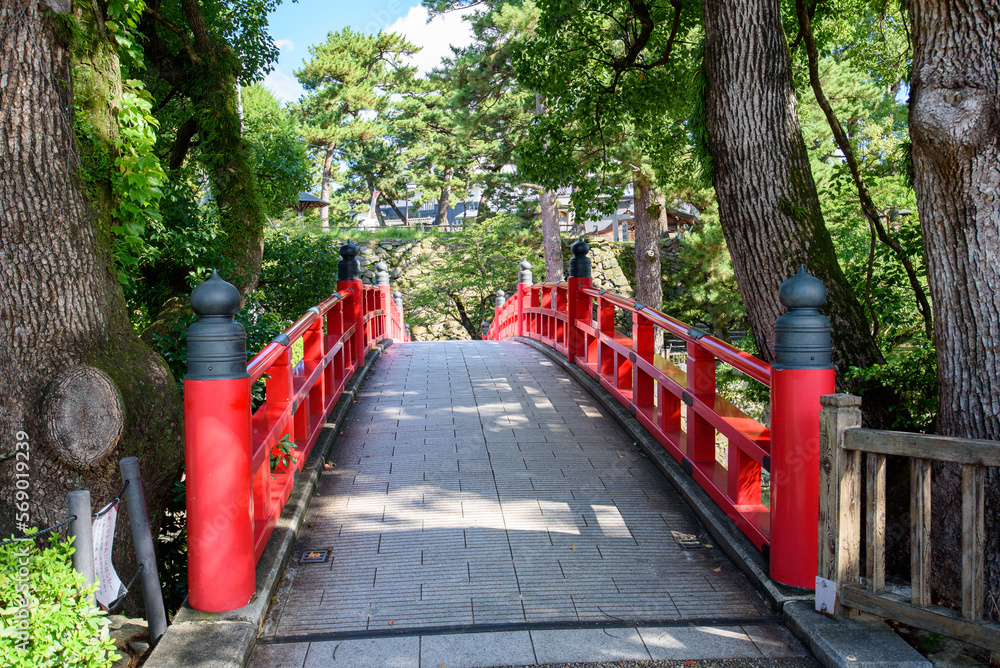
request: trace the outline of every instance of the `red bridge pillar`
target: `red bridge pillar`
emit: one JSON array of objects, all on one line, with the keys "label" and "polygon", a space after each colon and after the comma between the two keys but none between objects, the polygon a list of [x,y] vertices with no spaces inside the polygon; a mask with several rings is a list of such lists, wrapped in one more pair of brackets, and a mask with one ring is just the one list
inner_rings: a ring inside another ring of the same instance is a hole
[{"label": "red bridge pillar", "polygon": [[520,263],[520,269],[518,278],[517,295],[517,327],[516,334],[519,336],[524,336],[526,327],[524,310],[530,299],[530,289],[532,282],[531,263],[526,260]]},{"label": "red bridge pillar", "polygon": [[831,361],[831,327],[828,319],[817,310],[826,302],[826,289],[822,282],[807,273],[803,265],[797,274],[783,282],[779,290],[780,300],[788,311],[776,320],[775,362],[772,366],[771,409],[771,498],[770,575],[780,583],[814,589],[818,555],[818,493],[820,396],[835,393],[835,371]]},{"label": "red bridge pillar", "polygon": [[578,328],[578,322],[583,321],[589,323],[592,317],[592,298],[582,293],[580,288],[592,286],[592,280],[591,261],[588,256],[590,248],[582,237],[570,247],[573,255],[569,263],[568,296],[568,316],[567,357],[571,363],[576,363],[578,358],[586,359],[586,335]]},{"label": "red bridge pillar", "polygon": [[251,490],[251,407],[245,329],[233,320],[240,307],[240,294],[234,286],[223,281],[214,270],[212,277],[195,288],[190,297],[191,307],[200,319],[187,329],[187,373],[184,380],[184,401],[189,604],[196,610],[211,612],[230,611],[247,604],[255,591],[255,568]]}]

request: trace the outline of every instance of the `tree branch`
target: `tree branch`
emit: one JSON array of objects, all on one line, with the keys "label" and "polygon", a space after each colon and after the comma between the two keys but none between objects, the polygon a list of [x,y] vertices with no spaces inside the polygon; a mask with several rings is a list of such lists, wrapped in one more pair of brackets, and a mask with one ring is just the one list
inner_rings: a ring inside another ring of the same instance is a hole
[{"label": "tree branch", "polygon": [[821,86],[818,70],[818,54],[811,28],[809,15],[805,0],[796,0],[796,9],[807,53],[810,83],[818,103],[824,112],[835,139],[844,156],[857,189],[863,213],[877,233],[879,240],[891,249],[904,268],[915,296],[918,311],[924,320],[925,333],[929,340],[933,340],[932,312],[926,294],[906,253],[898,241],[889,235],[882,223],[880,215],[863,181],[855,155],[848,138]]},{"label": "tree branch", "polygon": [[191,45],[186,32],[174,24],[163,16],[156,10],[147,5],[144,9],[144,13],[152,17],[162,25],[172,32],[176,34],[180,40],[192,63],[197,63],[200,59],[198,55],[194,50]]}]

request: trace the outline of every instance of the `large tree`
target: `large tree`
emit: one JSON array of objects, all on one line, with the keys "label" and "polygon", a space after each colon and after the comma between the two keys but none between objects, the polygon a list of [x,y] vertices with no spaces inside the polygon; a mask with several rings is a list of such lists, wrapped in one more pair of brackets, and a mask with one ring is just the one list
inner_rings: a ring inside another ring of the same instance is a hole
[{"label": "large tree", "polygon": [[776,287],[802,263],[828,287],[826,311],[833,326],[834,362],[840,371],[881,362],[883,357],[871,334],[863,311],[838,262],[831,237],[825,225],[796,110],[797,100],[792,84],[790,62],[777,0],[705,0],[704,121],[721,222],[756,344],[763,360],[773,360],[774,321],[782,311]]},{"label": "large tree", "polygon": [[574,203],[580,216],[617,207],[621,189],[631,182],[634,194],[636,293],[640,302],[662,309],[662,289],[659,244],[665,210],[663,191],[676,158],[685,154],[686,133],[678,131],[687,109],[686,83],[691,77],[690,41],[686,39],[697,23],[698,13],[693,3],[620,2],[616,3],[543,0],[536,3],[541,11],[535,38],[527,40],[516,61],[519,80],[546,97],[546,114],[531,127],[531,140],[520,152],[519,167],[548,186],[572,182]]},{"label": "large tree", "polygon": [[197,171],[207,176],[220,217],[223,255],[226,261],[227,277],[245,294],[253,289],[258,279],[263,250],[265,211],[253,164],[242,132],[237,83],[249,83],[266,73],[278,52],[267,32],[266,16],[281,0],[252,0],[239,4],[218,0],[149,0],[140,27],[148,70],[148,84],[157,101],[156,109],[164,130],[174,133],[171,141],[160,141],[173,179],[192,153],[196,154]]},{"label": "large tree", "polygon": [[[940,386],[937,432],[958,437],[1000,440],[1000,201],[1000,8],[994,1],[980,0],[958,3],[941,0],[915,0],[910,4],[914,50],[910,103],[910,119],[916,192],[928,266],[928,279],[935,306],[934,328]],[[936,587],[941,595],[956,603],[961,555],[960,523],[956,522],[961,486],[960,470],[939,466],[935,485],[936,513],[933,523]],[[990,468],[986,477],[987,588],[996,602],[1000,596],[1000,473]]]},{"label": "large tree", "polygon": [[[302,132],[308,141],[322,146],[323,157],[320,199],[329,201],[334,165],[345,142],[360,142],[385,136],[385,114],[390,104],[390,93],[406,87],[412,78],[414,69],[405,65],[405,58],[419,50],[399,35],[388,33],[367,35],[345,28],[339,32],[330,32],[324,43],[310,47],[311,59],[295,73],[307,93],[299,106]],[[322,207],[320,211],[322,228],[328,229],[329,207]]]},{"label": "large tree", "polygon": [[[156,527],[182,459],[181,397],[163,360],[140,341],[130,323],[113,259],[118,199],[110,182],[124,143],[118,131],[124,101],[115,39],[98,27],[115,25],[121,18],[92,12],[99,6],[81,5],[80,32],[66,31],[70,3],[53,0],[46,5],[26,0],[0,4],[0,44],[4,53],[4,74],[0,79],[0,202],[0,318],[4,339],[0,354],[4,391],[0,406],[0,430],[7,435],[0,459],[0,531],[55,524],[66,516],[66,492],[89,488],[95,505],[111,500],[121,486],[117,460],[126,455],[139,456],[152,521]],[[15,506],[15,478],[20,472],[28,480],[27,521],[22,524]],[[28,441],[27,472],[12,454],[17,440]],[[116,557],[127,564],[126,540],[118,542]],[[73,131],[86,133],[87,141],[77,141]]]}]

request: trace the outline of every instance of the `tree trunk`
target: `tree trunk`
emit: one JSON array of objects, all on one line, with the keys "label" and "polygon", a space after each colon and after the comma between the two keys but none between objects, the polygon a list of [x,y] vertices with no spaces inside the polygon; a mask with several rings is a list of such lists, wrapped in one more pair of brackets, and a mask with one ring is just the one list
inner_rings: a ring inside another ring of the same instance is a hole
[{"label": "tree trunk", "polygon": [[[653,191],[647,175],[641,171],[635,171],[633,180],[634,196],[635,241],[634,248],[635,258],[636,300],[658,310],[662,310],[662,275],[660,257],[660,232],[665,214],[661,201]],[[661,337],[657,336],[653,345],[658,355],[662,351]]]},{"label": "tree trunk", "polygon": [[[334,154],[336,146],[336,142],[331,142],[326,146],[322,174],[320,199],[329,203],[331,188],[331,179]],[[323,232],[329,232],[329,205],[322,205],[320,209],[321,228]]]},{"label": "tree trunk", "polygon": [[[939,380],[938,432],[950,436],[1000,440],[1000,243],[1000,43],[996,36],[1000,10],[991,0],[954,3],[943,0],[914,0],[910,5],[915,48],[910,103],[910,120],[916,191],[927,264],[927,276],[935,308],[934,326]],[[960,470],[935,466],[933,540],[934,564],[932,585],[946,602],[959,603],[961,555],[960,524]],[[996,469],[986,470],[986,555],[987,597],[1000,604],[1000,476]]]},{"label": "tree trunk", "polygon": [[438,208],[435,223],[436,226],[447,225],[447,211],[449,206],[451,186],[450,182],[454,173],[453,167],[448,167],[444,173],[444,184],[441,189],[440,195],[438,201]]},{"label": "tree trunk", "polygon": [[393,199],[388,197],[383,197],[383,200],[386,201],[391,208],[395,213],[401,222],[401,223],[405,223],[406,217],[404,213],[400,210]]},{"label": "tree trunk", "polygon": [[[145,38],[144,49],[147,57],[155,66],[150,70],[189,97],[192,117],[197,121],[200,164],[208,176],[219,213],[224,242],[223,253],[225,264],[219,268],[244,296],[254,289],[258,281],[263,252],[265,217],[255,172],[249,163],[246,144],[242,136],[242,123],[237,111],[239,101],[236,74],[240,68],[235,52],[227,45],[221,45],[209,31],[198,0],[181,0],[180,4],[187,26],[180,28],[151,7],[146,7],[140,27]],[[179,142],[172,151],[171,166],[180,165],[188,148]],[[179,30],[186,36],[183,50],[177,54],[171,44]],[[173,36],[167,39],[160,38],[161,27]],[[186,137],[179,132],[178,139],[182,143]]]},{"label": "tree trunk", "polygon": [[490,217],[489,202],[490,197],[493,191],[493,187],[491,184],[487,184],[483,189],[480,195],[477,208],[477,222],[481,222],[487,218]]},{"label": "tree trunk", "polygon": [[563,280],[563,264],[562,249],[559,225],[556,192],[549,190],[539,191],[539,199],[541,214],[543,243],[545,263],[545,282],[559,282]]},{"label": "tree trunk", "polygon": [[841,373],[851,365],[868,366],[883,361],[859,303],[839,266],[831,239],[823,220],[796,111],[796,99],[791,83],[789,54],[783,33],[778,3],[773,0],[704,0],[706,43],[704,72],[707,80],[705,121],[714,168],[714,180],[722,226],[757,348],[765,361],[773,360],[774,322],[783,310],[778,299],[778,285],[796,272],[800,262],[827,286],[828,296],[825,312],[833,325],[833,361]]},{"label": "tree trunk", "polygon": [[[182,404],[174,381],[162,359],[140,341],[130,323],[111,257],[112,220],[103,195],[111,190],[103,184],[94,185],[94,207],[83,189],[85,181],[74,141],[73,70],[67,45],[59,40],[66,29],[55,14],[70,7],[53,1],[51,13],[36,2],[22,1],[0,3],[0,46],[5,54],[5,74],[0,80],[0,201],[0,314],[5,340],[0,349],[0,375],[5,381],[0,413],[0,433],[7,434],[0,470],[0,530],[5,535],[26,528],[14,518],[15,460],[7,457],[20,431],[29,444],[28,526],[46,527],[67,517],[66,492],[89,488],[95,509],[112,499],[122,486],[117,460],[128,455],[139,456],[154,534],[182,463]],[[114,145],[113,123],[105,122],[112,112],[119,76],[117,59],[106,53],[89,61],[104,68],[88,76],[90,86],[105,80],[105,121],[95,116],[88,119],[106,148]],[[120,522],[115,560],[127,573],[135,570],[126,523]],[[87,177],[102,180],[96,169]]]}]

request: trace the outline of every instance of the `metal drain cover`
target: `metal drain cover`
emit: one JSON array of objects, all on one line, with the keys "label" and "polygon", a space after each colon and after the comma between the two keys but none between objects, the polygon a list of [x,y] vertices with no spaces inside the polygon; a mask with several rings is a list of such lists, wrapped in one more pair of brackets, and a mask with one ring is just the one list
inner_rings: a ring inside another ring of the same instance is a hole
[{"label": "metal drain cover", "polygon": [[325,563],[329,554],[329,550],[312,550],[310,551],[304,551],[301,556],[299,562],[302,563]]}]

